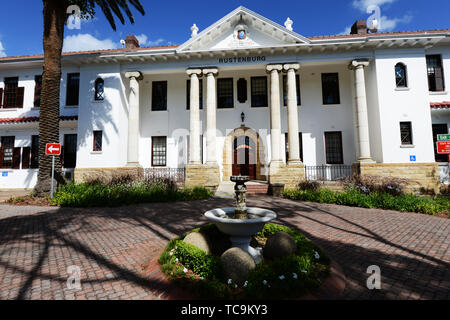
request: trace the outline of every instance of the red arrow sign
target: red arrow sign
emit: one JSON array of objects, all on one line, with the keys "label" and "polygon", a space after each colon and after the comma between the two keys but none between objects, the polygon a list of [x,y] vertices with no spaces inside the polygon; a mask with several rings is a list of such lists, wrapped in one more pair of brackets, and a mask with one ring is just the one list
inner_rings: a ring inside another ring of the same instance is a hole
[{"label": "red arrow sign", "polygon": [[438,154],[450,154],[450,141],[441,141],[437,142],[437,148]]},{"label": "red arrow sign", "polygon": [[46,155],[50,155],[57,156],[61,154],[61,144],[46,144]]}]

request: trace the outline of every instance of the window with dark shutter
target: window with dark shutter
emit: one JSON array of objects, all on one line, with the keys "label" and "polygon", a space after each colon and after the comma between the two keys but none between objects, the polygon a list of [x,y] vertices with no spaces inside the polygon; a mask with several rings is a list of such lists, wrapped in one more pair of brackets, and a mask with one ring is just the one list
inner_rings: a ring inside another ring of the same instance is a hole
[{"label": "window with dark shutter", "polygon": [[402,63],[397,63],[395,67],[395,71],[396,87],[399,88],[407,88],[407,72],[406,65],[405,65]]},{"label": "window with dark shutter", "polygon": [[[301,100],[300,83],[300,79],[299,75],[296,75],[296,87],[297,101],[297,105],[300,106],[301,104]],[[283,75],[283,98],[284,106],[287,106],[287,76],[285,75]]]},{"label": "window with dark shutter", "polygon": [[254,107],[267,107],[268,105],[267,83],[267,77],[263,76],[265,77],[251,77],[251,106]]},{"label": "window with dark shutter", "polygon": [[436,162],[448,162],[448,155],[446,154],[438,154],[437,151],[437,136],[440,134],[447,134],[449,133],[448,129],[448,125],[445,123],[441,124],[432,124],[433,138],[434,145],[435,159]]},{"label": "window with dark shutter", "polygon": [[102,151],[102,131],[94,131],[93,134],[93,150],[94,152],[98,152]]},{"label": "window with dark shutter", "polygon": [[[199,96],[200,109],[203,109],[203,83],[202,79],[199,79]],[[187,110],[190,110],[190,80],[187,80],[187,86],[186,84],[187,92],[186,96],[187,98],[186,102],[187,108]]]},{"label": "window with dark shutter", "polygon": [[23,106],[24,92],[24,87],[18,87],[18,77],[13,77],[11,78],[5,78],[5,85],[3,103],[3,108],[22,108]]},{"label": "window with dark shutter", "polygon": [[325,132],[325,140],[326,162],[328,164],[342,164],[344,163],[343,159],[342,132]]},{"label": "window with dark shutter", "polygon": [[104,80],[101,78],[97,78],[95,82],[94,89],[95,91],[94,96],[94,100],[97,101],[103,101],[104,99]]},{"label": "window with dark shutter", "polygon": [[411,145],[413,144],[412,133],[412,123],[410,122],[400,122],[400,126],[401,144],[404,145]]},{"label": "window with dark shutter", "polygon": [[218,108],[234,108],[234,104],[233,83],[233,78],[222,78],[217,80],[217,100]]},{"label": "window with dark shutter", "polygon": [[340,104],[339,80],[338,74],[339,73],[326,73],[322,74],[322,82],[323,104],[325,105],[336,104]]},{"label": "window with dark shutter", "polygon": [[39,135],[33,135],[32,137],[31,156],[31,168],[34,169],[38,168],[39,166]]},{"label": "window with dark shutter", "polygon": [[155,167],[161,167],[166,166],[167,161],[167,137],[152,137],[152,166]]},{"label": "window with dark shutter", "polygon": [[444,91],[445,89],[442,62],[442,57],[439,55],[427,55],[426,58],[427,68],[427,72],[429,87],[429,91],[434,92]]},{"label": "window with dark shutter", "polygon": [[23,147],[22,150],[22,169],[29,169],[30,167],[30,158],[31,148],[29,147]]},{"label": "window with dark shutter", "polygon": [[167,81],[156,81],[152,82],[152,111],[163,111],[167,110]]},{"label": "window with dark shutter", "polygon": [[13,163],[14,149],[15,137],[13,136],[4,136],[6,137],[1,137],[1,145],[0,147],[2,155],[0,161],[1,159],[1,168],[12,168]]},{"label": "window with dark shutter", "polygon": [[3,88],[0,88],[0,108],[3,108],[3,90],[4,92]]},{"label": "window with dark shutter", "polygon": [[78,73],[72,73],[67,75],[67,82],[66,101],[66,105],[69,106],[78,106],[79,104],[79,94],[80,78],[80,74]]},{"label": "window with dark shutter", "polygon": [[34,107],[39,109],[41,101],[42,80],[42,75],[36,75],[35,78],[35,83],[34,102]]},{"label": "window with dark shutter", "polygon": [[19,147],[15,148],[13,148],[13,156],[12,165],[12,169],[20,169],[20,164],[21,152],[21,148]]},{"label": "window with dark shutter", "polygon": [[64,168],[75,168],[76,164],[77,139],[77,135],[75,134],[68,134],[64,135],[64,151],[63,158]]}]

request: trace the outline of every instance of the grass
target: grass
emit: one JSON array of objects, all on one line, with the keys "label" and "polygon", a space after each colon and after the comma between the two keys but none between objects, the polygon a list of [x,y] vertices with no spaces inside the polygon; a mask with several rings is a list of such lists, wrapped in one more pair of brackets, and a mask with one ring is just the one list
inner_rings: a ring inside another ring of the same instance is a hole
[{"label": "grass", "polygon": [[429,214],[430,215],[445,214],[449,215],[450,206],[450,202],[449,198],[436,196],[432,197],[423,197],[411,194],[394,195],[383,192],[364,193],[360,191],[353,189],[342,192],[335,192],[328,189],[324,188],[317,190],[307,190],[291,189],[284,192],[284,197],[294,200],[334,204],[365,208],[375,208],[393,210],[404,212],[412,212]]},{"label": "grass", "polygon": [[[297,231],[281,225],[268,224],[254,237],[263,240],[277,232],[283,231],[293,236],[297,244],[297,252],[293,255],[271,261],[265,260],[257,265],[247,276],[247,286],[238,286],[224,278],[224,275],[220,260],[221,253],[213,249],[210,255],[192,245],[183,242],[185,235],[171,240],[160,257],[159,262],[162,272],[168,276],[175,284],[188,290],[200,298],[205,299],[231,300],[236,299],[283,299],[298,298],[320,287],[324,278],[329,274],[330,259],[318,248]],[[220,246],[222,241],[229,238],[222,233],[213,224],[209,224],[190,232],[201,232],[207,234],[211,243]],[[318,259],[316,253],[320,256]]]}]

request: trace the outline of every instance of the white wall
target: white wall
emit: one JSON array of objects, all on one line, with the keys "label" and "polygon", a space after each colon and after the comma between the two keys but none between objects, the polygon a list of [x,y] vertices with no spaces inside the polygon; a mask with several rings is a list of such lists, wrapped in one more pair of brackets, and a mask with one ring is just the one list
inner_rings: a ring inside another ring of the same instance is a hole
[{"label": "white wall", "polygon": [[[426,60],[423,50],[381,50],[376,52],[376,66],[380,119],[382,155],[384,163],[409,163],[411,155],[415,155],[418,163],[434,162],[434,154],[432,137],[430,108],[428,96],[428,84],[426,74]],[[400,90],[396,88],[394,67],[399,61],[407,65],[408,85],[408,90]],[[400,132],[400,124],[403,120],[412,122],[413,147],[406,148],[401,145]]]}]

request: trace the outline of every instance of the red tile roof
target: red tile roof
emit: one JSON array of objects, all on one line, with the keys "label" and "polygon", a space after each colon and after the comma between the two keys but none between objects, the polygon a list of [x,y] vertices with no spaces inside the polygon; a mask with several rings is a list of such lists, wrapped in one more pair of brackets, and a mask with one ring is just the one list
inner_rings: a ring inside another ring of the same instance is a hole
[{"label": "red tile roof", "polygon": [[313,40],[321,40],[334,39],[357,38],[369,37],[373,38],[386,36],[390,36],[413,35],[429,35],[446,33],[450,33],[450,29],[437,29],[435,30],[414,31],[392,32],[379,33],[359,34],[334,35],[321,36],[317,36],[307,37],[308,39]]},{"label": "red tile roof", "polygon": [[[68,52],[64,52],[63,51],[62,56],[70,56],[86,54],[104,53],[125,52],[130,52],[144,50],[142,51],[149,50],[155,50],[178,48],[178,45],[172,45],[170,46],[163,46],[147,47],[143,47],[132,49],[123,48],[121,49],[114,49],[98,50],[88,51]],[[44,58],[44,54],[38,54],[36,55],[16,56],[4,57],[0,58],[0,62],[2,61],[22,59],[30,59],[34,58],[38,59],[40,58]]]},{"label": "red tile roof", "polygon": [[[0,117],[0,124],[9,124],[22,123],[39,122],[39,117],[19,117],[17,118],[5,118],[1,119]],[[60,120],[63,121],[76,121],[78,120],[78,116],[60,116]]]},{"label": "red tile roof", "polygon": [[439,103],[431,103],[430,105],[432,109],[445,109],[450,108],[450,102],[441,102]]}]

